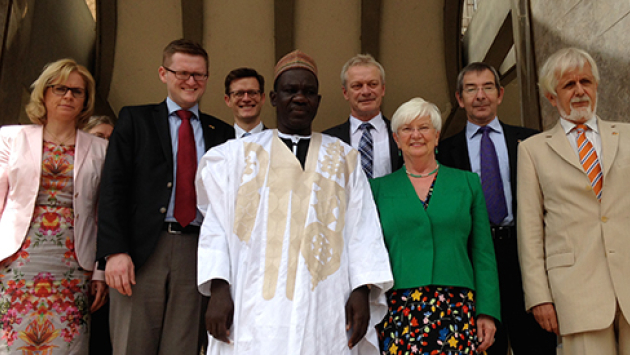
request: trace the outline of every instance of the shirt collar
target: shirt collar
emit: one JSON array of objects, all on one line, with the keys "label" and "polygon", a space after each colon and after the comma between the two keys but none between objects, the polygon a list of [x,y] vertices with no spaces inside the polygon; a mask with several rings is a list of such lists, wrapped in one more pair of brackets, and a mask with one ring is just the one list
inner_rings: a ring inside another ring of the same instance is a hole
[{"label": "shirt collar", "polygon": [[[466,134],[467,140],[470,140],[473,136],[477,134],[478,131],[482,126],[476,124],[469,121],[467,121],[466,130]],[[486,125],[491,128],[493,132],[501,133],[502,135],[503,131],[503,130],[499,120],[498,121],[498,117],[495,117],[491,122]]]},{"label": "shirt collar", "polygon": [[[174,102],[170,97],[167,97],[166,102],[169,114],[169,116],[175,114],[175,112],[182,109],[179,105]],[[199,111],[198,104],[196,104],[191,108],[187,110],[193,113],[195,118],[199,118]]]},{"label": "shirt collar", "polygon": [[[575,128],[577,124],[574,123],[563,118],[561,118],[560,121],[561,126],[567,135]],[[592,118],[583,123],[590,129],[595,132],[598,133],[598,129],[596,116],[594,114]]]},{"label": "shirt collar", "polygon": [[262,132],[263,128],[263,122],[258,122],[260,123],[249,131],[246,131],[235,123],[234,124],[235,133],[236,137],[242,137],[242,135],[248,132],[252,134]]},{"label": "shirt collar", "polygon": [[386,129],[386,125],[381,113],[377,114],[377,115],[368,121],[363,121],[351,115],[350,118],[350,130],[351,134],[355,133],[359,128],[361,124],[366,122],[371,123],[374,128],[376,132],[380,132],[385,129]]}]

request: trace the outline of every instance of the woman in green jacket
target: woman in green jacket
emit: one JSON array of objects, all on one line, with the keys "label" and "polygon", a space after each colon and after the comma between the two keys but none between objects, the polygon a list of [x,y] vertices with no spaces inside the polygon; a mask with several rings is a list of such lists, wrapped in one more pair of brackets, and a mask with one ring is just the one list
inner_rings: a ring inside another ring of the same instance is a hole
[{"label": "woman in green jacket", "polygon": [[484,197],[478,176],[472,173],[439,165],[435,157],[441,126],[441,114],[436,106],[420,98],[415,98],[401,105],[392,117],[392,131],[406,165],[392,174],[370,181],[379,213],[386,244],[388,248],[395,283],[388,295],[389,312],[378,326],[382,354],[435,354],[480,354],[493,343],[495,330],[494,319],[500,318],[498,279],[494,252]]}]

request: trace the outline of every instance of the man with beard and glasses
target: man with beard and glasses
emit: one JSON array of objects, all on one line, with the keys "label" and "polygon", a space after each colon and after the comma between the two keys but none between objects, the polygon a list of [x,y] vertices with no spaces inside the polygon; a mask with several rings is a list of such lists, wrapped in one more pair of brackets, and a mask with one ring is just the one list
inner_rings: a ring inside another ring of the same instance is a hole
[{"label": "man with beard and glasses", "polygon": [[374,325],[384,317],[386,310],[384,294],[393,284],[389,261],[371,191],[361,166],[358,152],[338,139],[311,131],[320,101],[317,68],[312,58],[298,50],[281,57],[274,70],[274,89],[269,96],[276,111],[278,128],[228,142],[211,150],[202,158],[197,175],[198,206],[205,216],[200,235],[198,254],[198,285],[201,293],[210,296],[205,324],[210,335],[208,354],[272,354],[276,355],[357,354],[378,354],[378,342]]},{"label": "man with beard and glasses", "polygon": [[518,244],[526,306],[543,328],[562,337],[563,353],[572,355],[589,354],[630,354],[630,284],[627,279],[630,275],[630,200],[628,196],[627,179],[630,174],[630,124],[605,121],[596,116],[597,92],[600,77],[596,63],[588,53],[576,48],[566,48],[554,53],[540,70],[540,86],[543,94],[558,111],[561,119],[553,128],[530,138],[520,144],[518,167]]}]

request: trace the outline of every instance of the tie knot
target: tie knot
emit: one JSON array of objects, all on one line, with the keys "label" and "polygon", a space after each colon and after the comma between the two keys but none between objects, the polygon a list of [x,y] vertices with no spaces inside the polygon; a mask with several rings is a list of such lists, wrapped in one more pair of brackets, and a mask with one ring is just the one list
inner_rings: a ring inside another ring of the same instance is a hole
[{"label": "tie knot", "polygon": [[369,130],[374,128],[372,124],[365,122],[367,123],[362,123],[359,127],[361,130],[366,131],[366,130],[369,131]]},{"label": "tie knot", "polygon": [[486,125],[487,126],[483,126],[478,129],[477,133],[481,133],[482,135],[486,135],[493,131],[492,128]]},{"label": "tie knot", "polygon": [[575,127],[575,128],[578,133],[582,133],[588,130],[590,128],[584,124],[577,124]]},{"label": "tie knot", "polygon": [[183,120],[188,120],[192,117],[193,113],[187,110],[179,110],[175,112],[179,118]]}]

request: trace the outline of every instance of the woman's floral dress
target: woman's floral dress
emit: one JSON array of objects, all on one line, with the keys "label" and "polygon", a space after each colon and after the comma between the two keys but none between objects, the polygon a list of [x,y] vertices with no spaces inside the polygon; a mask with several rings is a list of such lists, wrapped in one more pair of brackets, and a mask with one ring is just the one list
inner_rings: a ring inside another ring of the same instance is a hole
[{"label": "woman's floral dress", "polygon": [[67,146],[44,142],[42,172],[39,191],[30,228],[21,247],[14,255],[0,262],[0,354],[39,355],[68,354],[88,354],[88,329],[89,310],[88,293],[91,272],[81,269],[75,256],[73,227],[74,219],[72,202],[73,180],[74,146]]}]

